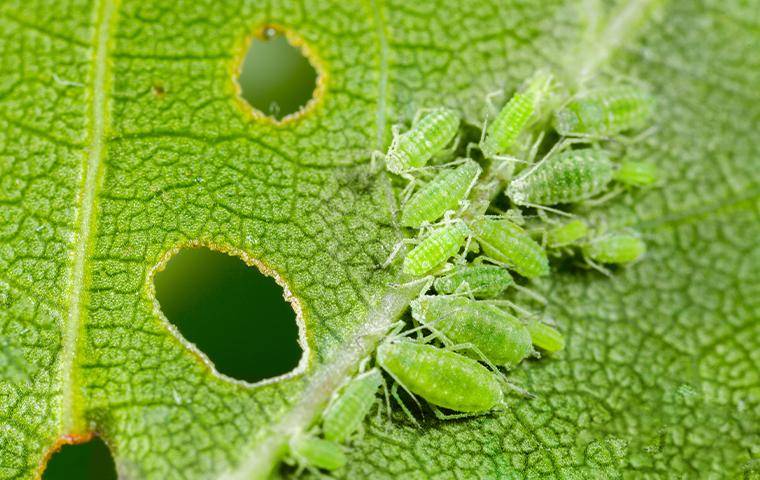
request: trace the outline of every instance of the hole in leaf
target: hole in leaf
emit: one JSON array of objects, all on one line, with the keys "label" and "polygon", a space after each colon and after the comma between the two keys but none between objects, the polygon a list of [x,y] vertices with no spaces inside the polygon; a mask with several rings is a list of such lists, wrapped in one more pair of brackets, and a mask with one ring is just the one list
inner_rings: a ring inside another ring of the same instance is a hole
[{"label": "hole in leaf", "polygon": [[298,341],[299,335],[295,311],[283,297],[283,288],[271,277],[264,275],[257,268],[247,265],[241,258],[205,248],[188,248],[181,250],[170,259],[164,270],[154,275],[156,297],[165,316],[189,342],[194,343],[211,361],[219,373],[252,383],[289,373],[297,367],[303,353]]},{"label": "hole in leaf", "polygon": [[265,114],[278,120],[297,112],[313,98],[317,82],[317,72],[300,47],[292,45],[284,35],[268,26],[252,42],[243,61],[239,80],[242,96],[252,107]]},{"label": "hole in leaf", "polygon": [[97,480],[109,480],[117,478],[114,462],[108,447],[101,439],[96,437],[84,443],[63,445],[61,449],[54,453],[48,462],[42,476],[42,480],[68,480],[73,479],[84,480],[88,479]]}]

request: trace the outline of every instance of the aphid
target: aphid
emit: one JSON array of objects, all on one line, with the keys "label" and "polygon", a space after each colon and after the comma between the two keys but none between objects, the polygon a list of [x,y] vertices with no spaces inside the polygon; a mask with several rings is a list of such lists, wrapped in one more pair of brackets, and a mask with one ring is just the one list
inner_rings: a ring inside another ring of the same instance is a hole
[{"label": "aphid", "polygon": [[638,187],[644,187],[652,185],[658,180],[659,176],[658,169],[654,164],[642,162],[630,161],[626,161],[621,163],[614,173],[613,178],[617,181],[626,185]]},{"label": "aphid", "polygon": [[514,280],[507,270],[499,266],[483,264],[459,267],[451,273],[438,278],[434,281],[435,290],[440,294],[465,293],[478,298],[485,298],[496,297],[509,287],[514,284]]},{"label": "aphid", "polygon": [[454,209],[465,199],[481,172],[481,168],[474,160],[466,159],[463,164],[453,169],[446,169],[442,171],[426,185],[415,193],[404,205],[401,216],[401,226],[417,228],[426,223],[432,222],[440,218],[446,212]]},{"label": "aphid", "polygon": [[334,442],[312,436],[307,434],[295,436],[291,441],[289,446],[291,455],[301,466],[308,467],[314,467],[329,470],[335,470],[343,467],[346,463],[346,457],[340,445]]},{"label": "aphid", "polygon": [[427,273],[443,264],[451,257],[457,253],[464,244],[470,233],[466,224],[461,220],[455,220],[433,231],[410,251],[404,259],[402,272],[409,275],[418,276]]},{"label": "aphid", "polygon": [[377,391],[382,383],[382,376],[379,370],[373,368],[351,380],[340,395],[331,403],[323,417],[322,431],[326,439],[341,443],[356,431],[368,413],[375,401]]},{"label": "aphid", "polygon": [[587,148],[586,149],[566,150],[557,154],[552,154],[514,179],[507,188],[506,194],[515,204],[525,206],[536,206],[575,202],[590,198],[605,190],[613,177],[614,168],[608,154],[604,150]]},{"label": "aphid", "polygon": [[588,225],[583,221],[579,219],[575,219],[564,224],[553,228],[546,232],[546,245],[551,248],[559,248],[568,246],[575,243],[587,235],[589,231]]},{"label": "aphid", "polygon": [[595,90],[576,97],[555,114],[554,127],[561,136],[609,137],[622,132],[641,129],[646,126],[654,110],[654,102],[652,97],[644,91],[636,87],[624,85]]},{"label": "aphid", "polygon": [[514,366],[529,355],[532,351],[531,335],[525,326],[516,318],[495,306],[483,301],[471,300],[463,297],[441,296],[423,296],[411,303],[413,318],[433,331],[441,334],[448,340],[461,345],[468,344],[475,348],[471,351],[467,354],[477,359],[484,357],[491,363],[503,366]]},{"label": "aphid", "polygon": [[461,412],[474,413],[487,412],[503,402],[503,394],[499,379],[494,373],[476,361],[460,354],[430,345],[401,340],[394,342],[385,342],[378,347],[376,355],[377,363],[394,378],[396,382],[409,392],[419,396],[434,405]]},{"label": "aphid", "polygon": [[532,321],[527,324],[527,327],[533,344],[544,350],[551,352],[561,351],[564,348],[565,342],[563,335],[558,331],[552,327],[544,323],[537,321]]},{"label": "aphid", "polygon": [[458,131],[460,120],[459,114],[454,110],[443,108],[426,110],[419,120],[415,119],[410,130],[403,133],[394,132],[394,137],[386,155],[386,168],[392,173],[404,176],[409,176],[408,171],[423,167],[433,156],[443,150],[452,140]]},{"label": "aphid", "polygon": [[546,253],[542,247],[536,242],[520,227],[507,220],[485,217],[481,217],[471,222],[470,227],[483,252],[491,259],[507,265],[521,275],[530,278],[548,275],[549,271],[549,263]]},{"label": "aphid", "polygon": [[479,144],[482,152],[486,158],[495,158],[507,152],[527,126],[535,117],[540,103],[550,85],[552,78],[550,74],[544,71],[539,71],[531,78],[524,90],[514,94],[484,131],[484,135]]},{"label": "aphid", "polygon": [[604,263],[623,264],[633,262],[640,259],[646,253],[646,245],[637,235],[622,233],[605,234],[591,240],[583,246],[583,253],[586,258],[592,261]]}]

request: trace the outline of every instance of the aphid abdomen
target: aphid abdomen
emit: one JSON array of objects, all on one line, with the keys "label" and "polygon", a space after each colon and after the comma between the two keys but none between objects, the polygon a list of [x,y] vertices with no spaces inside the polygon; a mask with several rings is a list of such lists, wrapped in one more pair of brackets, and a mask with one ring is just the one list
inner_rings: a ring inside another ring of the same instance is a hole
[{"label": "aphid abdomen", "polygon": [[346,464],[346,458],[340,445],[334,442],[307,435],[299,435],[290,442],[290,449],[291,455],[301,462],[314,467],[329,470],[335,470],[342,467]]},{"label": "aphid abdomen", "polygon": [[527,328],[529,330],[532,343],[546,351],[555,352],[563,349],[565,344],[564,336],[558,331],[549,325],[536,321],[532,321],[528,323]]},{"label": "aphid abdomen", "polygon": [[549,274],[549,263],[546,253],[542,247],[537,243],[522,229],[508,220],[493,219],[484,217],[473,221],[470,226],[475,237],[486,255],[497,261],[507,264],[518,273],[528,278],[533,278]]},{"label": "aphid abdomen", "polygon": [[646,126],[653,112],[653,100],[646,92],[631,86],[618,86],[602,91],[597,98],[601,100],[607,113],[606,129],[608,134],[613,134],[631,130],[638,130]]},{"label": "aphid abdomen", "polygon": [[434,405],[462,412],[476,413],[489,411],[503,401],[503,394],[497,377],[488,369],[476,361],[462,355],[430,345],[416,343],[408,341],[385,343],[379,346],[377,352],[377,363],[405,388]]},{"label": "aphid abdomen", "polygon": [[539,105],[546,94],[552,79],[551,74],[546,71],[539,71],[530,78],[522,91],[516,92],[498,114],[486,130],[486,134],[480,147],[484,155],[488,158],[493,158],[508,151],[525,129],[535,118]]},{"label": "aphid abdomen", "polygon": [[512,146],[517,138],[533,116],[534,111],[535,95],[529,91],[524,93],[516,93],[503,108],[488,127],[486,133],[481,149],[486,157],[491,158],[505,152],[508,148]]},{"label": "aphid abdomen", "polygon": [[375,368],[358,376],[351,381],[337,399],[333,402],[325,413],[323,419],[322,430],[326,439],[341,443],[345,441],[349,436],[355,432],[368,413],[375,401],[376,393],[382,382],[381,372]]},{"label": "aphid abdomen", "polygon": [[400,135],[391,146],[386,157],[386,168],[393,173],[399,174],[412,169],[423,167],[430,159],[434,155],[444,149],[454,137],[459,127],[460,118],[458,113],[453,110],[444,108],[438,108],[427,113],[408,131]]},{"label": "aphid abdomen", "polygon": [[564,247],[575,243],[587,235],[589,230],[587,224],[581,220],[576,219],[554,228],[548,231],[546,239],[548,247],[557,248]]},{"label": "aphid abdomen", "polygon": [[603,263],[612,263],[621,264],[633,262],[641,258],[646,253],[646,245],[638,236],[627,234],[607,234],[592,240],[583,247],[583,251],[586,256],[592,260]]},{"label": "aphid abdomen", "polygon": [[401,216],[401,224],[406,227],[418,228],[423,224],[432,222],[440,218],[447,211],[455,209],[461,201],[465,199],[471,187],[480,174],[482,169],[476,162],[468,159],[461,165],[454,169],[448,169],[441,172],[430,182],[412,196],[404,206]]},{"label": "aphid abdomen", "polygon": [[[519,320],[495,306],[482,302],[460,297],[434,296],[424,296],[412,303],[412,314],[416,320],[443,334],[447,338],[456,344],[471,344],[492,364],[504,366],[514,366],[526,357],[532,352],[532,343],[530,334],[527,329]],[[478,352],[467,350],[467,354],[476,359],[481,359]]]},{"label": "aphid abdomen", "polygon": [[580,149],[578,150],[568,150],[548,159],[534,169],[528,171],[511,182],[507,189],[506,193],[513,202],[519,205],[551,205],[574,202],[590,198],[600,193],[606,189],[613,176],[613,165],[605,151],[594,149]]},{"label": "aphid abdomen", "polygon": [[488,298],[497,296],[515,282],[507,270],[499,266],[482,264],[463,267],[450,274],[436,279],[434,283],[434,287],[439,294],[467,293],[479,298]]},{"label": "aphid abdomen", "polygon": [[630,161],[622,162],[614,173],[614,179],[626,185],[638,187],[644,187],[654,184],[658,179],[659,175],[657,167],[650,163]]},{"label": "aphid abdomen", "polygon": [[469,234],[469,229],[463,221],[457,220],[435,230],[407,254],[403,263],[403,273],[415,276],[420,276],[438,267],[459,251]]},{"label": "aphid abdomen", "polygon": [[618,86],[593,91],[572,101],[555,114],[554,125],[558,133],[562,135],[579,135],[608,136],[627,131],[640,129],[646,126],[653,112],[653,99],[645,92],[632,86]]}]

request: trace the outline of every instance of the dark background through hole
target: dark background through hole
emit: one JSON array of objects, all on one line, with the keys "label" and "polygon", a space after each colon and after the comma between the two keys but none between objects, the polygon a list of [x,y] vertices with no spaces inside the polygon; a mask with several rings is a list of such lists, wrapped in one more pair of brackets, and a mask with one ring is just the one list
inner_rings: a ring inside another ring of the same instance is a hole
[{"label": "dark background through hole", "polygon": [[108,448],[102,440],[96,437],[90,441],[81,444],[71,445],[65,445],[51,457],[42,476],[43,480],[113,480],[117,478],[113,459]]},{"label": "dark background through hole", "polygon": [[210,358],[218,371],[233,378],[254,382],[289,372],[297,366],[302,352],[297,342],[298,332],[293,309],[283,298],[283,289],[270,277],[263,275],[257,268],[248,266],[239,258],[205,248],[186,248],[171,258],[164,271],[157,273],[155,279],[156,295],[165,316],[178,328],[182,335]]},{"label": "dark background through hole", "polygon": [[317,73],[300,49],[290,44],[284,35],[276,34],[270,38],[260,39],[255,37],[243,62],[239,82],[242,92],[242,97],[252,106],[263,113],[279,120],[288,114],[295,113],[313,97],[316,84]]}]

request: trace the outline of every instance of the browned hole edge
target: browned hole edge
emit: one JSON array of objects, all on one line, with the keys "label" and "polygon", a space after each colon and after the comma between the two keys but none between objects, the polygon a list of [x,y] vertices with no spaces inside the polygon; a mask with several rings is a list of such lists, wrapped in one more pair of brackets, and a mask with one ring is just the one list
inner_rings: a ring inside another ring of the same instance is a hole
[{"label": "browned hole edge", "polygon": [[[174,337],[202,364],[208,368],[217,377],[229,382],[245,387],[256,387],[292,378],[304,373],[307,369],[311,352],[307,339],[302,305],[299,300],[292,292],[285,278],[273,269],[260,260],[237,248],[216,244],[206,241],[187,241],[176,245],[165,253],[156,265],[149,270],[146,283],[147,293],[152,302],[153,312]],[[284,374],[264,379],[253,383],[231,377],[218,371],[210,358],[194,344],[185,338],[174,324],[163,314],[156,295],[154,279],[157,272],[163,271],[173,256],[184,248],[205,248],[239,258],[250,267],[256,268],[263,274],[273,278],[278,285],[283,289],[283,297],[291,306],[295,313],[298,330],[298,343],[302,350],[302,354],[297,366],[292,370]]]},{"label": "browned hole edge", "polygon": [[65,434],[58,437],[54,443],[48,449],[45,453],[39,465],[35,475],[35,480],[40,480],[46,469],[49,462],[53,455],[60,451],[63,446],[68,445],[84,444],[92,440],[95,436],[95,432],[86,432],[88,433],[74,434]]},{"label": "browned hole edge", "polygon": [[[234,48],[233,55],[233,60],[230,66],[230,73],[235,91],[236,102],[242,110],[256,121],[268,123],[278,126],[283,126],[295,122],[317,108],[322,102],[327,90],[328,76],[325,64],[313,49],[309,47],[305,40],[289,29],[279,24],[267,23],[257,27]],[[279,34],[283,34],[293,47],[298,48],[314,69],[316,73],[316,83],[310,99],[296,111],[285,116],[279,120],[262,112],[251,105],[242,97],[242,89],[239,83],[243,63],[253,40],[258,39],[267,39],[267,30],[272,30]]]}]

